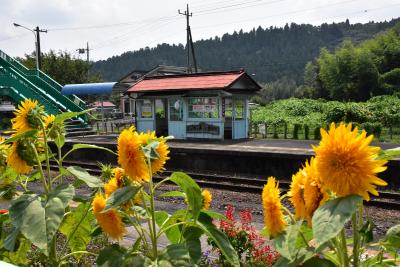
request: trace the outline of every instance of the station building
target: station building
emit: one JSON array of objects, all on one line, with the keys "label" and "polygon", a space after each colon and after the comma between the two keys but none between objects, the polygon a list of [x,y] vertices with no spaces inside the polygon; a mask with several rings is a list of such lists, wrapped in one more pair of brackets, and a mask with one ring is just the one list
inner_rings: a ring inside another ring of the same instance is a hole
[{"label": "station building", "polygon": [[156,131],[158,135],[170,135],[178,139],[242,139],[248,137],[249,121],[249,98],[262,88],[244,71],[240,71],[212,72],[145,77],[131,86],[125,93],[134,103],[137,130],[141,132]]}]

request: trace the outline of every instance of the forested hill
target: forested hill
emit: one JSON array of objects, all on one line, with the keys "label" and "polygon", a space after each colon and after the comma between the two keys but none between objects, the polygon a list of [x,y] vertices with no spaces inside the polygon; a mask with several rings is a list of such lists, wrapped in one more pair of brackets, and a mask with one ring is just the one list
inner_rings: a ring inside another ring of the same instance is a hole
[{"label": "forested hill", "polygon": [[[227,70],[245,68],[248,73],[255,74],[254,78],[259,82],[268,82],[276,80],[285,76],[298,82],[302,82],[305,64],[319,54],[320,48],[325,47],[331,50],[345,39],[350,39],[356,43],[371,38],[378,33],[394,26],[400,19],[396,18],[388,22],[371,22],[364,24],[350,24],[348,20],[342,23],[324,24],[317,26],[293,23],[282,28],[273,27],[264,29],[261,26],[248,32],[239,31],[232,34],[225,34],[221,37],[212,38],[195,42],[196,57],[200,68],[204,71],[215,70]],[[115,81],[133,69],[148,70],[160,65],[186,66],[186,54],[183,45],[160,44],[156,47],[127,52],[120,55],[96,62],[92,65],[92,71],[100,74],[105,81]]]}]

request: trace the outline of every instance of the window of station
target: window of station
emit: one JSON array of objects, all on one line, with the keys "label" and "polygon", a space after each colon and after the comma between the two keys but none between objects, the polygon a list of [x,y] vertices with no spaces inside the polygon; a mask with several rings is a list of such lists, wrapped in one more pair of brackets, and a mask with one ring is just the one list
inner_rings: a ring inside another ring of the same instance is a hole
[{"label": "window of station", "polygon": [[224,99],[225,103],[224,110],[224,115],[226,119],[231,119],[232,117],[233,106],[232,105],[232,99],[230,98],[226,98]]},{"label": "window of station", "polygon": [[152,102],[151,100],[141,100],[141,118],[151,118],[153,117],[153,113]]},{"label": "window of station", "polygon": [[235,99],[234,102],[234,110],[235,120],[239,120],[244,118],[244,100],[242,99]]},{"label": "window of station", "polygon": [[200,98],[189,98],[188,101],[188,117],[191,118],[218,118],[220,117],[219,110],[219,103],[218,98],[212,97],[202,97]]},{"label": "window of station", "polygon": [[165,113],[165,109],[164,102],[163,100],[157,99],[155,103],[156,109],[156,118],[159,119],[164,119],[166,115]]},{"label": "window of station", "polygon": [[170,99],[169,102],[169,107],[170,121],[182,121],[183,119],[183,101],[179,99]]}]

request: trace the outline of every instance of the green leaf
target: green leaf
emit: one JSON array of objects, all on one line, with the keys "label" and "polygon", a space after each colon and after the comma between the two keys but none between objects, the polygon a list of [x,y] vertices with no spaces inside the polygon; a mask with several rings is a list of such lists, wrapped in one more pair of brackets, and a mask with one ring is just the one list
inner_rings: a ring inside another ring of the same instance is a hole
[{"label": "green leaf", "polygon": [[159,157],[159,153],[158,155],[157,149],[159,145],[159,141],[155,140],[152,141],[144,147],[143,148],[143,152],[146,158],[151,159],[158,159]]},{"label": "green leaf", "polygon": [[206,214],[215,219],[223,220],[227,220],[227,218],[223,215],[219,213],[208,210],[203,210],[202,212]]},{"label": "green leaf", "polygon": [[335,199],[329,201],[317,209],[314,214],[312,219],[313,231],[313,235],[317,243],[321,245],[333,238],[337,236],[339,232],[343,229],[345,223],[349,221],[356,210],[358,204],[362,203],[362,197],[353,195]]},{"label": "green leaf", "polygon": [[19,228],[13,227],[11,231],[6,237],[4,241],[4,246],[6,249],[10,251],[14,251],[17,238],[19,234],[20,233]]},{"label": "green leaf", "polygon": [[71,166],[67,167],[68,172],[74,176],[78,179],[86,183],[89,187],[94,188],[103,187],[104,185],[102,181],[98,178],[89,174],[86,170],[81,167],[77,166]]},{"label": "green leaf", "polygon": [[360,234],[364,237],[364,241],[365,243],[369,243],[369,242],[373,241],[373,229],[375,228],[375,224],[368,218],[367,222],[365,222],[365,223],[361,229],[359,230]]},{"label": "green leaf", "polygon": [[183,244],[172,244],[168,246],[167,246],[165,250],[160,254],[158,261],[160,266],[182,267],[191,267],[190,256],[188,251],[185,245]]},{"label": "green leaf", "polygon": [[314,257],[310,259],[303,263],[302,267],[316,267],[314,266],[323,267],[335,267],[336,265],[332,262],[326,259],[322,259],[317,257]]},{"label": "green leaf", "polygon": [[17,264],[18,266],[23,265],[28,265],[29,261],[27,257],[27,255],[31,248],[31,242],[28,240],[24,238],[20,238],[19,240],[19,244],[18,249],[14,252],[7,252],[5,253],[7,258],[14,264]]},{"label": "green leaf", "polygon": [[180,191],[171,191],[164,193],[159,196],[162,197],[179,197],[186,198],[186,197],[185,193],[184,193]]},{"label": "green leaf", "polygon": [[54,122],[57,123],[62,123],[66,120],[74,118],[84,114],[87,113],[93,109],[88,109],[88,110],[77,112],[64,112],[55,116],[55,118]]},{"label": "green leaf", "polygon": [[[162,229],[164,229],[170,226],[175,223],[174,217],[170,217],[168,213],[164,211],[156,211],[155,214],[155,219],[158,226]],[[166,230],[165,233],[169,241],[174,244],[178,243],[181,235],[181,233],[178,226],[174,226]]]},{"label": "green leaf", "polygon": [[296,246],[297,238],[298,238],[301,225],[301,223],[296,223],[298,224],[290,225],[284,230],[286,231],[282,233],[275,238],[275,247],[278,252],[284,257],[292,261],[297,258],[296,257],[298,252],[298,247]]},{"label": "green leaf", "polygon": [[203,200],[200,187],[197,184],[191,177],[186,174],[182,172],[175,172],[171,175],[170,180],[179,186],[186,195],[194,219],[196,220],[199,215],[202,205]]},{"label": "green leaf", "polygon": [[45,254],[49,253],[46,249],[50,246],[64,216],[66,206],[73,197],[75,192],[72,185],[62,184],[49,193],[47,197],[47,201],[41,201],[38,195],[23,195],[14,201],[12,203],[9,211],[10,217],[15,227],[27,238],[35,245],[39,248],[44,250]]},{"label": "green leaf", "polygon": [[184,233],[183,234],[183,235],[185,239],[185,244],[191,258],[191,261],[193,265],[198,265],[202,255],[200,237],[202,236],[203,232],[200,228],[191,226],[190,226],[186,228]]},{"label": "green leaf", "polygon": [[130,208],[130,209],[134,211],[136,213],[143,218],[147,218],[147,212],[143,207],[136,205],[135,205]]},{"label": "green leaf", "polygon": [[[308,226],[309,225],[303,223],[302,225],[301,223],[300,231],[303,235],[307,242],[308,242],[313,239],[312,228]],[[296,243],[296,247],[302,247],[307,246],[304,241],[300,234],[297,238]]]},{"label": "green leaf", "polygon": [[[72,252],[86,250],[86,248],[91,239],[92,227],[91,222],[94,218],[93,214],[89,211],[90,207],[90,203],[81,203],[79,206],[66,216],[62,223],[60,228],[60,232],[64,234],[69,240],[68,244]],[[83,254],[75,254],[74,256],[79,260]]]},{"label": "green leaf", "polygon": [[226,235],[218,229],[215,226],[212,222],[212,218],[206,214],[202,212],[200,212],[197,224],[215,243],[218,247],[227,260],[234,266],[239,266],[239,259],[237,254]]},{"label": "green leaf", "polygon": [[109,209],[116,208],[121,205],[125,203],[131,199],[138,193],[141,188],[141,186],[136,187],[134,186],[127,186],[118,189],[115,191],[108,197],[105,208],[102,212],[105,212],[109,210]]},{"label": "green leaf", "polygon": [[18,134],[14,135],[14,136],[9,138],[5,140],[2,144],[8,144],[16,141],[22,138],[33,137],[37,135],[38,130],[33,129],[35,130],[31,130]]},{"label": "green leaf", "polygon": [[124,248],[116,244],[111,245],[105,248],[100,252],[96,261],[98,267],[120,267],[123,263],[126,251]]},{"label": "green leaf", "polygon": [[387,232],[385,238],[388,244],[396,248],[400,248],[400,224],[399,224],[390,228]]},{"label": "green leaf", "polygon": [[104,150],[109,152],[115,155],[117,154],[113,151],[107,148],[95,145],[89,144],[74,144],[72,148],[64,155],[62,159],[64,160],[68,155],[74,151],[81,149],[95,149]]},{"label": "green leaf", "polygon": [[152,266],[147,258],[146,259],[141,256],[131,256],[124,260],[123,264],[122,262],[122,267],[137,267]]},{"label": "green leaf", "polygon": [[390,160],[394,158],[400,157],[400,147],[397,148],[384,150],[380,151],[380,152],[377,158],[375,159],[384,160]]},{"label": "green leaf", "polygon": [[54,140],[54,144],[55,143],[57,147],[62,148],[64,146],[65,142],[65,136],[62,134],[57,134]]}]

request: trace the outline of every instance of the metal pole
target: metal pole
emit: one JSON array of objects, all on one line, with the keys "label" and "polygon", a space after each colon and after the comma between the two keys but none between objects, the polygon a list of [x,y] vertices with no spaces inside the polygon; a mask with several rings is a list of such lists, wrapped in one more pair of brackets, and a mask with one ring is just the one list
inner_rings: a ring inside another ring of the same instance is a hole
[{"label": "metal pole", "polygon": [[189,30],[190,42],[192,55],[195,71],[196,74],[198,71],[196,59],[195,54],[193,42],[192,37],[190,26],[189,25]]},{"label": "metal pole", "polygon": [[41,61],[41,57],[40,40],[40,31],[38,25],[35,30],[36,32],[36,37],[37,53],[36,55],[37,59],[37,69],[40,70],[42,66]]},{"label": "metal pole", "polygon": [[87,79],[89,83],[89,72],[90,68],[89,57],[89,45],[87,41],[87,46],[86,50],[87,54],[87,65],[88,69],[87,72]]}]

